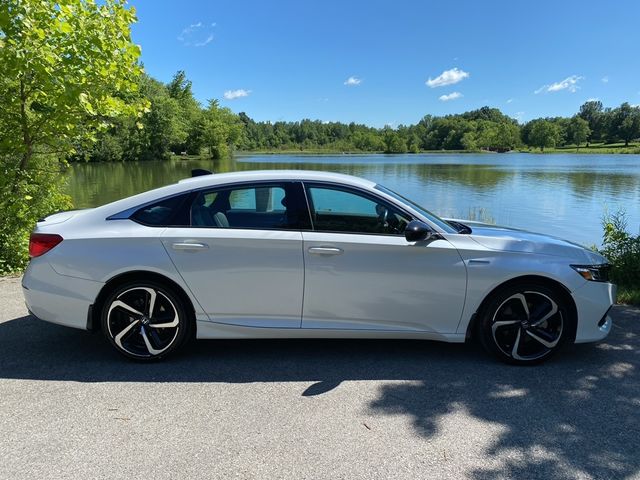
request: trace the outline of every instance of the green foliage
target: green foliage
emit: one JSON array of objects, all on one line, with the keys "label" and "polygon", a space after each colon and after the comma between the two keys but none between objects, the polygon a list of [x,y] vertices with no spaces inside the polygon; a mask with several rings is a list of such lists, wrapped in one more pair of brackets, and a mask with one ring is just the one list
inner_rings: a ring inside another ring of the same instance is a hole
[{"label": "green foliage", "polygon": [[144,106],[131,99],[131,93],[137,90],[137,78],[142,69],[137,62],[141,49],[131,42],[129,26],[135,19],[135,10],[125,8],[123,0],[108,0],[99,4],[89,0],[4,0],[0,5],[0,31],[2,35],[0,86],[0,152],[20,153],[23,169],[31,156],[46,150],[66,154],[73,153],[80,140],[84,143],[91,141],[93,131],[108,128],[110,118],[122,115],[137,115]]},{"label": "green foliage", "polygon": [[617,296],[617,303],[621,304],[634,305],[640,305],[640,287],[634,288],[622,287],[618,289]]},{"label": "green foliage", "polygon": [[483,223],[495,225],[496,223],[495,218],[491,214],[488,209],[481,207],[478,208],[474,207],[470,207],[465,217],[467,220],[480,222]]},{"label": "green foliage", "polygon": [[561,134],[560,128],[554,122],[544,119],[540,119],[532,121],[532,126],[529,134],[528,141],[529,145],[540,148],[543,152],[545,147],[553,147],[560,142]]},{"label": "green foliage", "polygon": [[272,150],[355,151],[384,151],[385,145],[380,130],[354,123],[346,124],[305,119],[299,122],[256,122],[242,112],[239,116],[243,128],[237,146],[241,150]]},{"label": "green foliage", "polygon": [[[580,108],[580,113],[570,118],[557,117],[533,120],[523,125],[494,108],[485,107],[464,113],[440,117],[426,116],[415,125],[377,128],[355,123],[325,122],[307,119],[296,122],[256,122],[243,112],[236,114],[220,106],[216,100],[210,100],[206,107],[202,107],[193,96],[191,83],[183,71],[179,71],[166,86],[148,77],[143,77],[138,90],[139,100],[147,100],[151,108],[136,122],[126,120],[98,136],[97,146],[83,156],[94,162],[108,159],[109,151],[113,152],[111,159],[127,161],[166,158],[170,153],[200,155],[204,152],[220,159],[233,151],[270,151],[418,153],[422,151],[452,150],[459,151],[509,151],[525,145],[539,147],[541,151],[573,145],[578,148],[595,136],[618,139],[623,131],[631,141],[634,136],[635,120],[633,107],[621,107],[620,120],[616,123],[613,114],[619,110],[603,110],[601,102],[587,102]],[[634,146],[620,153],[635,153]],[[598,131],[592,130],[591,123]]]},{"label": "green foliage", "polygon": [[604,216],[603,223],[604,232],[603,237],[603,246],[600,252],[603,255],[609,260],[612,266],[612,277],[613,281],[623,288],[640,290],[640,235],[633,235],[627,232],[627,222],[625,212],[619,211],[613,214],[608,214]]},{"label": "green foliage", "polygon": [[582,154],[640,154],[640,143],[630,143],[629,146],[625,147],[624,142],[619,142],[610,144],[600,143],[594,143],[588,144],[587,148],[583,148],[577,151],[575,145],[567,144],[553,148],[549,148],[545,149],[544,153],[574,153],[578,151]]},{"label": "green foliage", "polygon": [[585,102],[580,108],[579,111],[578,116],[588,122],[590,133],[587,139],[588,142],[593,142],[601,140],[603,136],[604,119],[603,112],[603,103],[597,100]]},{"label": "green foliage", "polygon": [[25,267],[28,259],[28,239],[36,219],[46,216],[54,212],[71,208],[71,202],[68,196],[62,193],[62,176],[58,173],[61,165],[56,156],[48,155],[37,156],[28,170],[17,171],[17,159],[6,156],[0,158],[0,274],[6,274],[20,271]]},{"label": "green foliage", "polygon": [[383,140],[384,144],[384,152],[388,154],[406,153],[408,149],[407,146],[406,140],[399,135],[398,133],[387,127],[384,132]]},{"label": "green foliage", "polygon": [[610,137],[616,138],[625,142],[625,146],[628,146],[629,142],[634,139],[640,137],[640,107],[632,107],[629,103],[625,102],[619,107],[611,112],[611,120],[609,124],[610,128]]},{"label": "green foliage", "polygon": [[591,133],[590,127],[588,122],[579,116],[577,115],[572,117],[568,124],[567,133],[567,142],[572,143],[578,147],[583,143],[587,141]]},{"label": "green foliage", "polygon": [[[135,10],[126,8],[124,0],[107,0],[97,3],[92,0],[2,0],[0,4],[0,117],[0,165],[3,171],[0,186],[0,272],[6,273],[20,269],[25,266],[28,235],[38,218],[71,206],[69,198],[62,194],[60,169],[66,165],[66,158],[96,140],[96,133],[108,130],[116,118],[141,116],[148,105],[146,99],[138,94],[138,78],[142,70],[138,63],[140,48],[130,41],[130,25],[135,19]],[[102,155],[114,158],[126,151],[119,142],[107,141],[101,145]]]},{"label": "green foliage", "polygon": [[174,129],[174,137],[169,149],[175,153],[180,153],[186,151],[190,154],[199,154],[202,147],[202,131],[201,133],[203,112],[200,105],[193,95],[192,88],[192,83],[188,80],[184,71],[178,71],[174,76],[172,80],[166,87],[169,97],[175,101],[177,109],[171,119]]},{"label": "green foliage", "polygon": [[203,115],[201,128],[203,144],[208,147],[210,155],[214,158],[223,158],[228,156],[229,147],[238,141],[242,133],[242,124],[239,118],[229,108],[220,108],[217,100],[211,100]]}]

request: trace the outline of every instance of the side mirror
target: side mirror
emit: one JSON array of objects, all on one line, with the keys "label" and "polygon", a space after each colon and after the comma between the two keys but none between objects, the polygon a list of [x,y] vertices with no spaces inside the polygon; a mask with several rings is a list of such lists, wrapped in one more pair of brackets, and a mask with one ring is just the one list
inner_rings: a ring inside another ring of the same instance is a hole
[{"label": "side mirror", "polygon": [[428,225],[423,222],[416,220],[412,220],[407,226],[405,230],[405,237],[408,242],[413,242],[425,240],[429,239],[433,236],[437,235]]}]

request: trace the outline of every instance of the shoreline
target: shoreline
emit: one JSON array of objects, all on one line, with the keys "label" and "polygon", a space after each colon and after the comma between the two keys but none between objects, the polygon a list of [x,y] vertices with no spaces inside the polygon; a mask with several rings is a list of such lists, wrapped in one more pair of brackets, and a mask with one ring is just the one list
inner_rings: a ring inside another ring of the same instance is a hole
[{"label": "shoreline", "polygon": [[[583,148],[576,150],[575,148],[567,149],[549,149],[544,151],[522,150],[513,150],[506,152],[496,152],[480,150],[426,150],[417,152],[389,153],[378,151],[367,152],[359,151],[321,150],[273,150],[263,151],[259,150],[251,151],[237,151],[233,152],[233,156],[241,157],[261,155],[271,155],[275,156],[282,155],[315,156],[392,156],[405,155],[409,156],[414,155],[467,155],[474,154],[478,155],[493,154],[507,155],[512,154],[551,155],[557,154],[580,155],[640,155],[640,147],[629,147],[624,149],[610,148]],[[184,156],[181,158],[203,158],[199,156]],[[180,154],[172,156],[180,158]]]}]

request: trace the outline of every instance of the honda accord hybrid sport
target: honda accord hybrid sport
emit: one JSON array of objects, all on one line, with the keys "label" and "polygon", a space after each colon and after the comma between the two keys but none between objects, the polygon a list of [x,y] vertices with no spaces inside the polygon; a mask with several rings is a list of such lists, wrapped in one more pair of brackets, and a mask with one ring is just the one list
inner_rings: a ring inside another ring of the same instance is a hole
[{"label": "honda accord hybrid sport", "polygon": [[155,360],[173,353],[194,337],[204,339],[279,338],[367,338],[424,339],[458,343],[475,338],[491,353],[508,363],[529,364],[546,360],[565,344],[597,341],[606,337],[613,325],[608,313],[615,300],[616,286],[609,282],[607,260],[597,253],[556,237],[472,222],[441,219],[419,205],[374,182],[340,174],[305,171],[259,171],[200,175],[96,208],[54,214],[38,222],[30,240],[30,262],[22,282],[28,310],[42,320],[90,331],[100,331],[117,351],[136,360]]}]

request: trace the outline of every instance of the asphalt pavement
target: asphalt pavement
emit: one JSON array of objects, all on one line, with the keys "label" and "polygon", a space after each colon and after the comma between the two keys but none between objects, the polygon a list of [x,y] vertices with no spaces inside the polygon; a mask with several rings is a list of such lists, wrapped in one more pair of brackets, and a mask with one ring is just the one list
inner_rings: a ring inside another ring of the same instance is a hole
[{"label": "asphalt pavement", "polygon": [[614,328],[609,338],[599,344],[570,346],[545,365],[518,368],[498,363],[473,345],[453,345],[422,341],[289,340],[285,341],[198,341],[182,353],[157,364],[139,364],[119,357],[100,335],[44,323],[27,314],[17,278],[0,278],[0,479],[255,479],[640,479],[640,309],[617,306],[613,311]]}]

